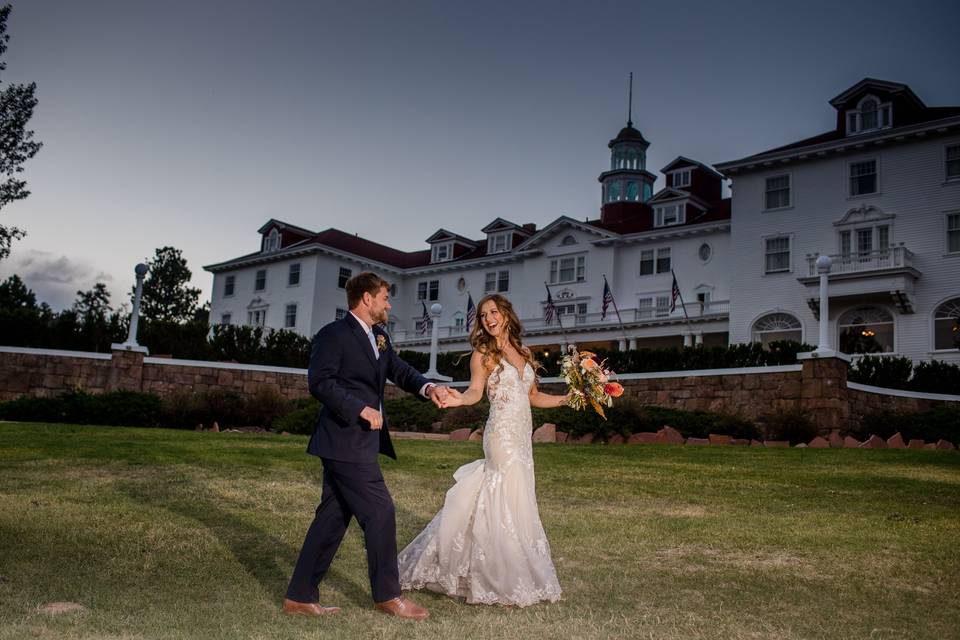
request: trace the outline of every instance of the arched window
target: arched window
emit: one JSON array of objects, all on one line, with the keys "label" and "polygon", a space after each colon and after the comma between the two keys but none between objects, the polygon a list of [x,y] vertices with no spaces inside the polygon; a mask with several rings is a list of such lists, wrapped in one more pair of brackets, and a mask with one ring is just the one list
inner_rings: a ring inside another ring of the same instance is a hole
[{"label": "arched window", "polygon": [[780,312],[766,314],[755,321],[752,330],[752,340],[765,346],[772,342],[787,340],[797,342],[802,342],[802,326],[799,320],[791,314]]},{"label": "arched window", "polygon": [[878,127],[878,123],[877,119],[878,115],[878,102],[871,98],[862,102],[860,111],[861,121],[861,130],[874,129]]},{"label": "arched window", "polygon": [[639,198],[639,193],[636,181],[628,181],[626,188],[626,200],[631,201],[637,201]]},{"label": "arched window", "polygon": [[960,297],[948,300],[937,307],[934,316],[934,349],[938,350],[953,349],[960,349]]},{"label": "arched window", "polygon": [[278,230],[275,228],[270,231],[267,237],[265,242],[264,251],[269,252],[278,250],[280,247],[280,236]]},{"label": "arched window", "polygon": [[838,320],[839,348],[841,352],[849,354],[893,353],[895,349],[894,344],[894,321],[892,315],[884,309],[877,307],[867,306],[852,309],[842,314]]},{"label": "arched window", "polygon": [[568,234],[561,240],[561,245],[572,245],[577,244],[576,238],[572,234]]}]

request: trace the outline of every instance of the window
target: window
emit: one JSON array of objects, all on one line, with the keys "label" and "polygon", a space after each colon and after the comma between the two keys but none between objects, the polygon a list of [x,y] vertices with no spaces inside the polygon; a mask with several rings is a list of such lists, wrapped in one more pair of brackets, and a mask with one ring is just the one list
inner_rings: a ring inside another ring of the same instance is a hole
[{"label": "window", "polygon": [[496,292],[500,293],[509,291],[509,271],[505,270],[497,272],[487,272],[485,275],[485,292],[488,293]]},{"label": "window", "polygon": [[512,231],[493,233],[488,238],[488,253],[499,253],[507,251],[511,249],[512,241]]},{"label": "window", "polygon": [[396,284],[392,283],[389,287],[388,291],[391,298],[396,297],[398,289]]},{"label": "window", "polygon": [[232,315],[229,313],[225,313],[221,315],[221,319],[220,324],[223,325],[228,325],[231,323]]},{"label": "window", "polygon": [[771,273],[786,272],[790,271],[790,239],[787,235],[782,237],[767,238],[765,242],[765,273],[769,274]]},{"label": "window", "polygon": [[432,248],[432,262],[442,262],[451,260],[453,256],[453,246],[452,242],[441,244],[435,244]]},{"label": "window", "polygon": [[637,315],[637,320],[649,319],[653,317],[653,298],[642,298],[638,300]]},{"label": "window", "polygon": [[431,332],[432,328],[432,320],[424,320],[422,318],[415,320],[415,330],[417,334],[425,334]]},{"label": "window", "polygon": [[655,226],[666,226],[678,224],[683,224],[685,217],[685,204],[679,203],[677,204],[663,205],[655,208]]},{"label": "window", "polygon": [[573,257],[558,258],[550,261],[550,265],[549,280],[551,284],[561,283],[582,282],[585,280],[585,256],[577,256]]},{"label": "window", "polygon": [[960,297],[946,301],[936,308],[934,316],[934,349],[938,350],[949,349],[960,349]]},{"label": "window", "polygon": [[634,181],[628,181],[626,184],[626,200],[635,202],[639,200],[639,192],[637,183]]},{"label": "window", "polygon": [[755,321],[752,330],[752,340],[765,346],[777,341],[787,341],[802,342],[802,326],[799,320],[792,315],[778,312],[765,315]]},{"label": "window", "polygon": [[456,333],[463,333],[465,329],[465,319],[462,313],[457,312],[453,318],[454,322],[454,329]]},{"label": "window", "polygon": [[671,297],[666,295],[656,296],[656,317],[667,317],[670,312],[670,305]]},{"label": "window", "polygon": [[266,313],[266,309],[257,309],[248,311],[248,325],[261,327],[265,326]]},{"label": "window", "polygon": [[301,265],[298,263],[289,265],[288,282],[288,286],[296,286],[300,284]]},{"label": "window", "polygon": [[351,269],[340,267],[338,274],[338,288],[344,289],[347,282],[351,277],[352,273]]},{"label": "window", "polygon": [[849,354],[876,353],[894,353],[894,327],[893,318],[890,313],[880,307],[868,307],[854,308],[838,317],[839,347],[841,352]]},{"label": "window", "polygon": [[224,297],[233,296],[235,292],[235,275],[229,275],[225,277],[224,288]]},{"label": "window", "polygon": [[290,328],[296,328],[297,310],[297,304],[288,304],[285,308],[285,316],[284,327],[289,329]]},{"label": "window", "polygon": [[657,254],[656,269],[658,274],[665,273],[669,273],[671,270],[671,251],[670,247],[665,247],[657,249]]},{"label": "window", "polygon": [[576,238],[571,234],[567,234],[561,242],[561,245],[565,246],[578,244]]},{"label": "window", "polygon": [[890,103],[880,103],[878,99],[872,96],[866,96],[861,100],[856,109],[847,111],[847,135],[849,135],[892,127],[892,107]]},{"label": "window", "polygon": [[673,173],[673,187],[683,187],[690,186],[691,182],[691,169],[683,169]]},{"label": "window", "polygon": [[264,241],[264,252],[270,252],[278,250],[280,247],[280,235],[277,229],[274,227],[266,237]]},{"label": "window", "polygon": [[847,229],[839,232],[839,251],[842,258],[849,259],[853,258],[862,259],[870,259],[875,256],[875,252],[883,252],[890,247],[890,226],[885,224],[869,227],[862,227],[851,230]]},{"label": "window", "polygon": [[765,201],[764,208],[767,210],[785,208],[791,206],[790,197],[790,175],[773,176],[766,179],[765,188]]},{"label": "window", "polygon": [[640,270],[640,276],[654,274],[655,260],[655,251],[651,249],[641,251]]},{"label": "window", "polygon": [[255,277],[255,282],[254,291],[263,291],[266,287],[266,270],[257,270]]},{"label": "window", "polygon": [[698,249],[698,256],[701,261],[705,263],[709,261],[712,256],[712,250],[711,246],[707,243],[702,243]]},{"label": "window", "polygon": [[947,253],[956,253],[960,252],[960,213],[952,213],[947,215]]},{"label": "window", "polygon": [[439,280],[434,280],[430,281],[422,281],[418,283],[418,289],[417,300],[427,300],[434,301],[438,300],[439,294]]},{"label": "window", "polygon": [[946,157],[945,174],[947,180],[951,180],[960,179],[960,144],[946,146]]},{"label": "window", "polygon": [[649,320],[655,318],[662,318],[670,316],[670,296],[667,294],[657,294],[639,298],[636,315],[636,320]]},{"label": "window", "polygon": [[877,184],[877,160],[869,160],[867,161],[851,163],[849,166],[850,174],[850,196],[857,196],[875,193],[878,191]]},{"label": "window", "polygon": [[439,297],[439,280],[433,280],[429,282],[429,294],[428,299],[431,301],[437,301]]},{"label": "window", "polygon": [[335,315],[335,319],[338,320],[345,318],[347,314],[347,310],[342,308],[336,308]]},{"label": "window", "polygon": [[612,181],[607,186],[607,202],[613,202],[621,200],[621,185],[619,181]]},{"label": "window", "polygon": [[574,316],[574,323],[582,323],[585,321],[587,312],[587,303],[575,303],[573,304],[562,304],[554,305],[558,316]]}]

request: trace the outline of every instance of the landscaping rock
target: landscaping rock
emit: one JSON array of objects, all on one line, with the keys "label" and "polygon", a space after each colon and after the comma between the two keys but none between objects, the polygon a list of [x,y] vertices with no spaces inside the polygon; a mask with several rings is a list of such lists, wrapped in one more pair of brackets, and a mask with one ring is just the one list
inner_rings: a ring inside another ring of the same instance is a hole
[{"label": "landscaping rock", "polygon": [[749,446],[751,441],[748,439],[743,439],[731,438],[731,445],[738,446]]},{"label": "landscaping rock", "polygon": [[210,430],[211,431],[216,433],[220,433],[220,428],[218,424],[219,423],[215,421],[212,426]]},{"label": "landscaping rock", "polygon": [[921,449],[925,448],[925,443],[923,439],[910,439],[907,448],[912,449]]},{"label": "landscaping rock", "polygon": [[288,436],[291,435],[290,433],[286,431],[282,431],[280,435],[284,436]]},{"label": "landscaping rock", "polygon": [[709,433],[708,438],[709,443],[713,445],[730,445],[732,441],[732,437],[728,435],[710,434]]},{"label": "landscaping rock", "polygon": [[561,431],[557,431],[556,434],[556,442],[559,443],[564,443],[566,442],[568,438],[568,434],[565,432]]},{"label": "landscaping rock", "polygon": [[925,449],[930,449],[932,450],[937,448],[937,444],[935,443],[926,443],[924,446]]},{"label": "landscaping rock", "polygon": [[572,438],[568,438],[567,442],[579,444],[591,444],[594,440],[594,434],[588,433],[578,437]]},{"label": "landscaping rock", "polygon": [[85,611],[86,607],[81,604],[73,602],[53,602],[44,604],[39,607],[39,612],[50,615],[57,615]]},{"label": "landscaping rock", "polygon": [[778,441],[768,440],[764,440],[763,445],[769,448],[789,448],[790,444],[789,441],[784,441],[782,440]]},{"label": "landscaping rock", "polygon": [[764,442],[755,439],[751,439],[750,442],[750,446],[755,447],[760,447],[764,446]]},{"label": "landscaping rock", "polygon": [[906,448],[906,445],[900,433],[899,432],[888,438],[886,442],[888,448],[894,448],[899,449]]},{"label": "landscaping rock", "polygon": [[442,421],[438,421],[431,423],[431,432],[435,433],[439,433],[442,429],[443,424]]},{"label": "landscaping rock", "polygon": [[619,434],[612,434],[606,441],[607,444],[624,444],[625,440],[623,436]]},{"label": "landscaping rock", "polygon": [[941,439],[936,443],[935,448],[939,450],[955,450],[956,446],[952,443],[943,439]]},{"label": "landscaping rock", "polygon": [[462,428],[454,431],[450,433],[450,441],[467,441],[471,434],[471,429],[467,428]]},{"label": "landscaping rock", "polygon": [[478,429],[469,434],[468,441],[482,441],[483,437],[483,429]]},{"label": "landscaping rock", "polygon": [[658,434],[653,432],[641,432],[632,434],[627,440],[627,444],[653,444],[658,442]]},{"label": "landscaping rock", "polygon": [[204,427],[202,423],[198,423],[194,428],[195,431],[203,431],[204,429]]},{"label": "landscaping rock", "polygon": [[800,443],[796,445],[795,444],[795,448],[806,448],[809,446],[805,443]]},{"label": "landscaping rock", "polygon": [[844,438],[836,431],[832,431],[828,437],[829,446],[832,448],[844,448]]},{"label": "landscaping rock", "polygon": [[674,444],[684,444],[684,439],[680,432],[669,426],[663,426],[657,433],[657,439],[659,443]]},{"label": "landscaping rock", "polygon": [[860,448],[879,449],[887,448],[887,444],[885,440],[876,435],[872,435],[860,445]]},{"label": "landscaping rock", "polygon": [[831,446],[829,441],[825,438],[819,436],[812,439],[808,445],[811,448],[815,448],[819,449],[824,448],[828,448]]},{"label": "landscaping rock", "polygon": [[712,444],[708,438],[697,438],[691,437],[686,439],[686,445],[707,445]]},{"label": "landscaping rock", "polygon": [[532,441],[535,443],[556,443],[556,425],[551,423],[544,423],[542,426],[535,430],[532,437]]},{"label": "landscaping rock", "polygon": [[844,439],[844,448],[859,448],[862,443],[854,438],[850,436],[846,436]]}]

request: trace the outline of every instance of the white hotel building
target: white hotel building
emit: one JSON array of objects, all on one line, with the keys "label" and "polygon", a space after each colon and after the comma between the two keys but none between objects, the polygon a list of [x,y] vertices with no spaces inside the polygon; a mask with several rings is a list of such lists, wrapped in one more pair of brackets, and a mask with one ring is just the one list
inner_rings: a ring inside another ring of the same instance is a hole
[{"label": "white hotel building", "polygon": [[[636,348],[793,339],[816,343],[817,321],[815,255],[832,254],[830,321],[835,342],[846,351],[899,353],[916,359],[960,360],[956,345],[960,312],[960,107],[929,108],[906,85],[866,79],[830,101],[837,112],[836,130],[714,168],[681,155],[662,169],[666,186],[654,193],[655,175],[645,168],[648,143],[630,121],[610,143],[611,167],[599,176],[602,203],[599,218],[582,221],[563,216],[543,227],[496,218],[470,238],[441,228],[427,238],[428,249],[407,253],[333,228],[318,232],[271,219],[259,229],[262,244],[257,252],[205,267],[214,275],[210,322],[287,328],[308,336],[346,312],[344,283],[352,274],[372,269],[392,283],[392,309],[389,329],[396,347],[426,351],[430,334],[419,330],[423,307],[439,302],[443,309],[439,322],[441,351],[468,350],[465,326],[468,292],[476,303],[487,292],[501,292],[511,300],[524,325],[526,343],[554,351],[563,340],[557,321],[544,322],[547,282],[568,340],[587,347]],[[612,307],[601,317],[604,274],[619,307],[620,323]],[[684,303],[671,312],[671,270],[675,273]],[[724,175],[731,180],[732,199],[721,197]]]}]

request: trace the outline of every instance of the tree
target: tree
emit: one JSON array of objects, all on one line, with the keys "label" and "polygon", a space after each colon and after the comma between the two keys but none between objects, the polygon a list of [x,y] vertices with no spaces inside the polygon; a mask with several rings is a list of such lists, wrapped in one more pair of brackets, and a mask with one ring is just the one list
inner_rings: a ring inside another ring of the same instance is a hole
[{"label": "tree", "polygon": [[200,289],[187,287],[192,275],[179,249],[169,246],[156,249],[154,259],[147,261],[150,269],[144,281],[141,305],[141,314],[145,319],[155,321],[186,322],[192,319],[197,310]]},{"label": "tree", "polygon": [[[16,178],[23,170],[23,164],[37,153],[42,144],[33,140],[34,131],[25,129],[38,102],[35,96],[36,83],[24,84],[13,84],[0,91],[0,209],[12,202],[26,198],[30,193],[26,188],[26,181]],[[9,255],[12,243],[25,235],[21,228],[0,226],[0,261]],[[8,4],[0,8],[0,57],[6,52],[9,36],[6,32],[8,18],[12,7]],[[0,73],[6,69],[6,62],[0,62]]]},{"label": "tree", "polygon": [[110,304],[110,295],[106,288],[105,284],[101,282],[97,282],[93,289],[85,292],[77,290],[77,298],[74,303],[73,308],[81,318],[105,318],[108,313],[113,310]]},{"label": "tree", "polygon": [[14,274],[9,277],[6,281],[0,283],[0,309],[8,310],[19,309],[36,309],[36,297],[33,291],[27,288],[18,275]]}]

